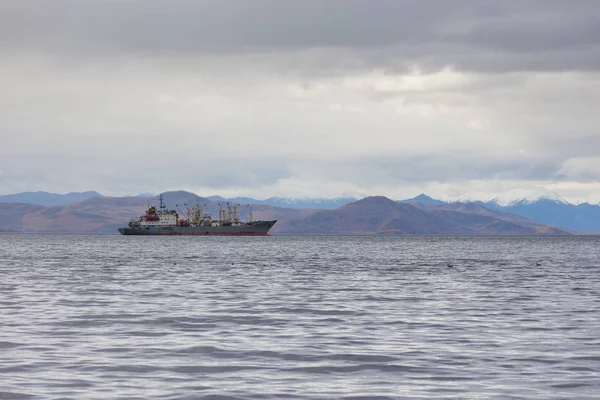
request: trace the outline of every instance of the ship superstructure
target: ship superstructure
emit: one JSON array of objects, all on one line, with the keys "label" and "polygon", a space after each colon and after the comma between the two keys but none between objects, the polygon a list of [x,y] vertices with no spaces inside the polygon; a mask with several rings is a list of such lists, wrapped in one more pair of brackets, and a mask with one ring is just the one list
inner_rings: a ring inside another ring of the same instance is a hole
[{"label": "ship superstructure", "polygon": [[266,221],[253,221],[251,208],[249,208],[249,221],[243,223],[240,219],[240,206],[227,203],[226,205],[219,204],[219,219],[215,220],[210,213],[206,213],[200,205],[192,205],[184,204],[185,209],[183,218],[178,211],[167,209],[161,193],[159,197],[160,204],[158,209],[153,206],[149,206],[144,215],[130,221],[127,228],[118,228],[119,232],[124,235],[222,235],[231,236],[235,235],[252,236],[266,236],[271,228],[278,221],[274,220]]}]

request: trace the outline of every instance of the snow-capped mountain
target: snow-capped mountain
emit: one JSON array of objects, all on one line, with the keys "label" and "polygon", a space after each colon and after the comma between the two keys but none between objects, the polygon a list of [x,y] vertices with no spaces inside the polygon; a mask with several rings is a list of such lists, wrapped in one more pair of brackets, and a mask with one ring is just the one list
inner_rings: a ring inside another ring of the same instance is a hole
[{"label": "snow-capped mountain", "polygon": [[565,199],[556,193],[551,193],[553,194],[543,195],[533,199],[524,198],[518,199],[508,204],[508,206],[526,205],[537,204],[552,204],[573,205]]},{"label": "snow-capped mountain", "polygon": [[[517,214],[544,224],[567,229],[578,232],[587,232],[600,233],[600,205],[596,205],[585,203],[574,205],[555,193],[547,195],[544,195],[534,199],[523,198],[504,204],[495,199],[486,202],[480,201],[473,201],[472,203],[478,204],[491,210],[498,210]],[[428,196],[425,195],[405,201],[416,201],[420,198],[424,200],[424,204],[431,204],[436,201]]]},{"label": "snow-capped mountain", "polygon": [[521,215],[549,225],[565,228],[580,232],[600,232],[600,206],[586,203],[575,205],[570,203],[559,196],[542,196],[533,200],[522,199],[514,202],[502,208],[503,210]]}]

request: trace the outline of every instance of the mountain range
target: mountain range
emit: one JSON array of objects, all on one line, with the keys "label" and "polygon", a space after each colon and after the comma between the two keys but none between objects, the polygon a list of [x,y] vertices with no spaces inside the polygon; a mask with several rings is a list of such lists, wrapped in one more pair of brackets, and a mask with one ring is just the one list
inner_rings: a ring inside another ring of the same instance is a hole
[{"label": "mountain range", "polygon": [[[526,234],[561,235],[576,232],[600,232],[600,207],[595,205],[573,205],[563,201],[544,198],[533,201],[523,200],[504,206],[494,202],[444,202],[422,194],[411,199],[396,201],[380,196],[373,196],[358,200],[348,197],[333,199],[300,199],[295,202],[281,198],[271,198],[274,204],[266,204],[267,200],[256,200],[248,198],[199,197],[183,190],[164,193],[164,199],[168,206],[184,214],[186,205],[198,204],[211,214],[218,215],[219,203],[229,202],[242,204],[240,208],[242,218],[247,218],[251,208],[254,219],[275,219],[279,221],[270,232],[274,234],[452,234]],[[4,203],[0,209],[0,231],[84,233],[115,233],[117,228],[143,213],[148,204],[156,199],[141,196],[119,197],[106,197],[94,192],[61,194],[64,203],[51,205],[20,203]],[[35,194],[41,193],[39,203],[50,198],[45,192],[30,193],[27,198],[35,201]],[[88,198],[82,201],[74,202],[78,195]],[[301,204],[293,209],[290,204]]]},{"label": "mountain range", "polygon": [[65,194],[58,194],[41,191],[36,192],[25,192],[14,194],[0,195],[0,203],[22,203],[46,206],[50,206],[66,204],[70,204],[86,200],[90,198],[101,196],[101,194],[95,191],[79,192],[72,192]]},{"label": "mountain range", "polygon": [[307,234],[312,233],[345,234],[455,234],[490,235],[571,235],[570,231],[544,225],[518,215],[487,209],[482,206],[471,203],[465,204],[459,203],[441,204],[426,208],[413,204],[394,201],[382,196],[372,196],[350,203],[333,210],[325,210],[317,211],[301,219],[283,221],[278,227],[278,233]]},{"label": "mountain range", "polygon": [[215,201],[224,202],[228,201],[233,203],[248,204],[257,204],[270,205],[284,208],[315,209],[334,209],[357,200],[356,198],[348,196],[333,198],[301,198],[279,197],[271,197],[263,200],[259,200],[247,197],[226,198],[219,196],[209,196],[208,199]]},{"label": "mountain range", "polygon": [[535,200],[519,200],[503,206],[494,201],[484,202],[486,203],[476,202],[487,208],[515,213],[542,223],[554,226],[563,227],[578,232],[600,233],[600,206],[587,203],[583,203],[575,205],[560,199],[545,197],[541,197]]}]

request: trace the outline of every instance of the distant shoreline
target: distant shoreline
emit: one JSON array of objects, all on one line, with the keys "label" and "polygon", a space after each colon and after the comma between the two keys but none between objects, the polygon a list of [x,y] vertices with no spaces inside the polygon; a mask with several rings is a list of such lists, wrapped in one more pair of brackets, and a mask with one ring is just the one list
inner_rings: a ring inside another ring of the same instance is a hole
[{"label": "distant shoreline", "polygon": [[[240,238],[251,237],[255,238],[282,237],[305,237],[309,236],[342,237],[352,236],[355,237],[361,236],[366,237],[464,237],[492,237],[515,238],[523,237],[524,238],[564,238],[587,237],[600,237],[600,233],[574,233],[570,235],[559,234],[555,235],[533,234],[480,234],[458,233],[409,233],[401,234],[397,233],[391,234],[367,233],[279,233],[266,236],[219,236],[231,238],[233,237]],[[33,232],[29,231],[25,232],[15,231],[10,232],[0,232],[0,235],[31,235],[82,236],[122,236],[118,233],[113,233],[107,232],[103,233],[93,232]],[[141,235],[144,237],[200,237],[205,238],[216,237],[211,235],[207,236],[201,235],[197,236],[181,235]]]}]

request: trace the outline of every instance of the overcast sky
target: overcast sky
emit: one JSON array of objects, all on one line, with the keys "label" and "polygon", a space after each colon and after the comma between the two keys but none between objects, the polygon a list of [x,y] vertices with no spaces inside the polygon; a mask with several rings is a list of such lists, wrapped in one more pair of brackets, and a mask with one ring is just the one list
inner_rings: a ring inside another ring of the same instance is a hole
[{"label": "overcast sky", "polygon": [[95,190],[110,196],[183,189],[203,195],[292,196],[384,195],[394,198],[407,198],[423,192],[442,199],[509,199],[555,192],[572,201],[600,201],[600,1],[454,0],[225,1],[179,0],[32,0],[0,1],[0,194],[42,190],[57,192]]}]

